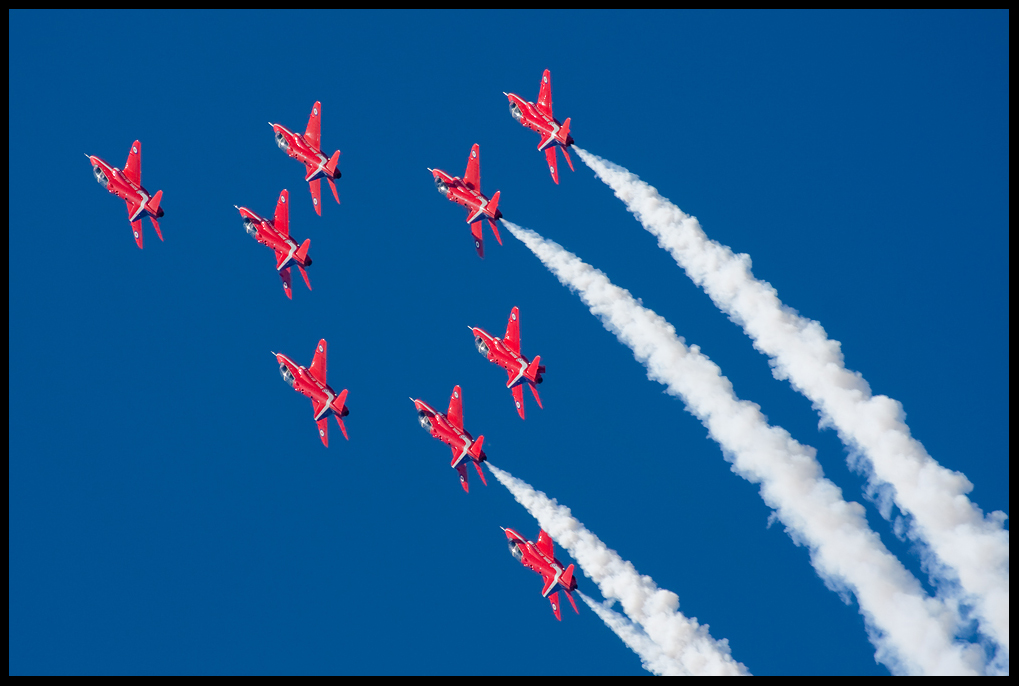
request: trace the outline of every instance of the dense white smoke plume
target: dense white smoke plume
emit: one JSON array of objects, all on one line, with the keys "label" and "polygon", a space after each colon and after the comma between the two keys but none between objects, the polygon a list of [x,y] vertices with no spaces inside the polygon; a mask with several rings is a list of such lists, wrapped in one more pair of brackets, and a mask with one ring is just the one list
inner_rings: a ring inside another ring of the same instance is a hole
[{"label": "dense white smoke plume", "polygon": [[571,555],[587,577],[596,583],[604,597],[619,601],[626,615],[643,629],[647,637],[661,649],[661,656],[649,652],[654,664],[664,672],[692,675],[743,675],[748,673],[745,667],[731,658],[728,641],[711,638],[707,627],[680,613],[678,595],[658,587],[651,578],[640,574],[632,564],[608,547],[571,514],[569,509],[516,477],[486,462],[493,474],[529,512],[552,538]]},{"label": "dense white smoke plume", "polygon": [[644,668],[656,675],[676,676],[684,674],[673,661],[667,658],[660,647],[650,639],[643,630],[624,616],[614,611],[606,604],[599,603],[578,590],[578,595],[631,650],[638,655]]},{"label": "dense white smoke plume", "polygon": [[510,222],[503,222],[564,284],[575,291],[608,330],[632,350],[637,360],[647,368],[649,378],[665,385],[669,393],[681,398],[689,411],[702,422],[738,475],[761,486],[761,494],[795,542],[808,546],[813,566],[830,589],[851,591],[856,597],[878,659],[896,673],[919,674],[971,674],[983,671],[983,656],[980,648],[954,640],[958,619],[952,609],[927,595],[917,580],[885,546],[867,524],[863,506],[843,499],[840,488],[824,477],[813,448],[799,444],[783,428],[770,426],[756,404],[736,398],[732,385],[718,367],[695,346],[686,346],[666,320],[638,303],[629,292],[611,283],[604,273],[587,264],[561,246]]},{"label": "dense white smoke plume", "polygon": [[[750,258],[707,238],[696,218],[686,214],[631,172],[576,147],[583,161],[606,183],[694,281],[751,338],[756,349],[770,357],[775,378],[788,379],[794,388],[811,400],[825,424],[835,427],[842,442],[851,449],[850,459],[866,472],[869,492],[874,496],[891,497],[900,510],[910,516],[908,536],[927,545],[926,568],[939,579],[960,584],[967,602],[973,605],[982,631],[1000,644],[1006,655],[997,657],[1007,665],[1009,644],[1009,533],[1004,528],[1005,513],[997,511],[986,516],[966,495],[973,486],[963,474],[941,467],[911,435],[901,403],[884,395],[875,396],[861,374],[846,369],[839,342],[830,340],[819,323],[805,318],[781,302],[774,287],[752,275]],[[880,509],[886,518],[891,518],[891,507],[887,504]],[[853,459],[861,453],[867,460]]]}]

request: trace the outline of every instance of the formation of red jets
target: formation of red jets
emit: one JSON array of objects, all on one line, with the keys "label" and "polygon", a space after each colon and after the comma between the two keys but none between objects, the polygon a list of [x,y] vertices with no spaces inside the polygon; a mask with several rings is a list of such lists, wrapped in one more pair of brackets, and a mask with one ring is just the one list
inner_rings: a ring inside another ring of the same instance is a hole
[{"label": "formation of red jets", "polygon": [[[349,414],[346,388],[338,393],[327,383],[327,340],[319,340],[309,367],[302,366],[283,353],[274,353],[283,380],[295,390],[311,400],[313,418],[323,445],[328,447],[329,416],[334,417],[345,439],[349,439],[343,419]],[[99,157],[87,155],[97,183],[126,202],[128,217],[137,246],[143,248],[142,220],[148,216],[159,238],[163,239],[158,219],[164,216],[161,190],[152,195],[141,185],[141,142],[134,141],[123,170],[113,167]],[[542,383],[545,370],[538,355],[532,361],[521,354],[519,309],[512,308],[505,334],[501,339],[477,327],[470,327],[477,351],[509,374],[506,385],[511,391],[517,413],[525,419],[523,389],[527,384],[540,408],[542,404],[536,386]],[[312,263],[309,238],[300,243],[289,235],[289,193],[285,188],[279,195],[272,220],[244,207],[238,207],[246,233],[275,252],[277,270],[287,297],[292,299],[291,268],[296,267],[311,291],[307,269]],[[450,446],[452,453],[451,467],[456,470],[465,493],[469,491],[467,464],[472,463],[483,483],[487,484],[481,464],[488,458],[482,448],[485,436],[473,437],[464,427],[462,390],[458,384],[453,390],[446,413],[442,413],[423,400],[412,398],[421,426],[435,438]],[[482,225],[485,221],[501,246],[497,222],[504,216],[499,208],[500,192],[496,191],[490,198],[481,192],[480,145],[473,145],[463,177],[455,177],[439,169],[429,169],[436,187],[447,199],[466,208],[468,222],[478,256],[484,258]],[[313,104],[305,134],[297,134],[281,124],[271,124],[278,147],[305,165],[314,209],[321,216],[321,180],[325,178],[338,204],[339,150],[328,156],[322,150],[320,101]],[[512,118],[541,136],[537,149],[544,152],[552,179],[558,184],[556,148],[561,149],[572,171],[574,167],[566,149],[573,144],[569,117],[562,124],[552,116],[551,73],[545,69],[536,103],[506,92]],[[512,555],[526,567],[543,575],[542,596],[550,599],[555,618],[561,620],[558,591],[561,586],[576,611],[572,593],[577,587],[573,564],[565,568],[554,556],[554,544],[546,532],[540,531],[537,543],[529,541],[512,529],[504,529]]]}]

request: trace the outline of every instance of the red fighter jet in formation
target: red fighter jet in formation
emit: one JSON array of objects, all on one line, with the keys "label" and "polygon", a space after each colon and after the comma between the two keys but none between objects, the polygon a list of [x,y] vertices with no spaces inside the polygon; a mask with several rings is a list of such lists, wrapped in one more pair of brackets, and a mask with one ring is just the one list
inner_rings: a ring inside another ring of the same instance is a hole
[{"label": "red fighter jet in formation", "polygon": [[503,528],[509,543],[509,551],[524,566],[542,575],[544,582],[541,596],[549,598],[556,619],[561,621],[559,601],[557,586],[562,586],[575,612],[579,613],[571,592],[577,588],[577,582],[573,575],[575,565],[570,565],[564,569],[562,565],[554,556],[554,543],[546,532],[540,530],[537,543],[529,541],[512,529]]},{"label": "red fighter jet in formation", "polygon": [[492,362],[504,368],[508,374],[507,387],[511,389],[517,411],[521,419],[525,418],[523,399],[523,385],[528,384],[537,403],[542,408],[541,400],[535,385],[542,383],[545,367],[540,364],[540,356],[536,356],[534,360],[530,361],[520,353],[519,309],[515,306],[511,311],[504,339],[500,339],[477,327],[470,327],[475,339],[475,344],[479,352]]},{"label": "red fighter jet in formation", "polygon": [[575,142],[569,132],[571,119],[567,118],[561,125],[553,116],[551,76],[549,70],[544,70],[537,103],[531,103],[514,94],[504,92],[508,99],[511,116],[522,125],[540,134],[541,139],[538,145],[538,151],[544,151],[552,178],[558,184],[556,148],[560,146],[572,172],[574,167],[566,149]]},{"label": "red fighter jet in formation", "polygon": [[498,207],[500,191],[498,191],[489,199],[481,193],[480,168],[480,147],[476,143],[472,148],[468,161],[468,165],[463,178],[454,177],[439,169],[428,169],[432,174],[437,190],[448,199],[467,208],[468,214],[466,221],[470,225],[478,256],[484,258],[484,250],[482,234],[482,217],[486,219],[499,244],[503,245],[495,222],[503,216]]},{"label": "red fighter jet in formation", "polygon": [[321,150],[321,102],[315,102],[313,106],[305,134],[301,136],[291,131],[282,125],[270,123],[274,131],[277,145],[291,156],[306,165],[306,179],[309,183],[314,207],[317,214],[321,217],[321,178],[327,179],[338,205],[340,201],[334,179],[341,178],[341,172],[337,169],[340,153],[339,149],[327,158]]},{"label": "red fighter jet in formation", "polygon": [[139,248],[143,248],[143,239],[142,220],[145,216],[149,217],[159,238],[163,239],[157,219],[164,216],[164,211],[159,207],[162,195],[161,189],[153,197],[141,184],[141,141],[134,141],[123,171],[112,166],[96,156],[87,155],[93,168],[93,173],[98,183],[110,192],[126,201],[129,220],[131,224],[135,240]]},{"label": "red fighter jet in formation", "polygon": [[482,449],[484,437],[480,436],[475,440],[463,427],[462,395],[460,385],[453,388],[448,410],[445,415],[438,411],[422,400],[410,398],[417,409],[420,425],[434,437],[450,446],[453,454],[451,466],[457,470],[464,491],[469,493],[469,487],[466,466],[466,457],[473,463],[483,483],[488,486],[480,464],[488,458]]},{"label": "red fighter jet in formation", "polygon": [[262,244],[270,247],[276,252],[276,267],[282,281],[285,292],[288,298],[292,299],[291,280],[291,266],[298,267],[310,291],[311,287],[306,268],[313,263],[307,254],[310,246],[310,239],[306,239],[300,246],[289,237],[288,220],[288,191],[284,189],[280,194],[273,221],[263,218],[247,208],[236,206],[244,220],[243,224],[246,232]]},{"label": "red fighter jet in formation", "polygon": [[327,341],[323,339],[318,342],[310,368],[306,368],[297,364],[283,353],[273,353],[279,364],[280,373],[285,382],[298,392],[310,398],[312,402],[314,418],[317,424],[322,443],[328,448],[328,419],[330,415],[334,416],[345,439],[349,439],[342,418],[350,414],[345,404],[348,391],[344,389],[338,395],[327,383]]}]

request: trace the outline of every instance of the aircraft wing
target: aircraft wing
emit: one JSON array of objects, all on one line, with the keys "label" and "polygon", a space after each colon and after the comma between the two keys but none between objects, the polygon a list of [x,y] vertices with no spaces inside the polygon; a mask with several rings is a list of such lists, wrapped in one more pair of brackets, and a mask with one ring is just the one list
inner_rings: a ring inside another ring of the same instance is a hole
[{"label": "aircraft wing", "polygon": [[304,137],[309,144],[317,150],[321,150],[321,103],[317,101],[314,104],[310,115],[308,125]]},{"label": "aircraft wing", "polygon": [[546,572],[543,568],[541,572],[544,582],[542,593],[543,597],[548,597],[549,594],[555,586],[558,581],[559,576],[555,574],[554,570],[550,569]]},{"label": "aircraft wing", "polygon": [[321,178],[312,180],[309,182],[310,190],[313,200],[313,205],[316,212],[321,217]]},{"label": "aircraft wing", "polygon": [[[327,408],[327,404],[314,398],[311,399],[313,409],[314,417],[318,418],[321,412]],[[328,418],[322,418],[322,422],[323,421]],[[320,421],[317,418],[316,421]]]},{"label": "aircraft wing", "polygon": [[327,384],[327,343],[325,339],[321,339],[318,343],[312,362],[309,368],[310,373],[323,384]]},{"label": "aircraft wing", "polygon": [[519,308],[514,307],[511,311],[503,341],[504,344],[519,354],[520,350]]},{"label": "aircraft wing", "polygon": [[279,250],[275,250],[277,265],[276,267],[279,272],[282,269],[288,260],[289,254],[287,251]]},{"label": "aircraft wing", "polygon": [[467,473],[466,466],[466,462],[462,462],[455,467],[459,475],[461,484],[465,492],[469,492],[469,486]]},{"label": "aircraft wing", "polygon": [[480,191],[481,186],[480,179],[480,146],[476,143],[472,148],[468,161],[468,164],[463,179],[465,186],[471,190]]},{"label": "aircraft wing", "polygon": [[539,537],[536,546],[539,550],[548,556],[554,558],[554,543],[550,536],[543,530],[540,530]]},{"label": "aircraft wing", "polygon": [[449,406],[446,416],[447,420],[457,428],[463,431],[462,396],[461,387],[458,385],[455,386],[451,395]]},{"label": "aircraft wing", "polygon": [[537,108],[550,117],[552,116],[552,88],[550,71],[546,69],[543,74],[538,100],[536,104]]},{"label": "aircraft wing", "polygon": [[316,421],[321,441],[325,447],[328,447],[328,418],[323,418]]},{"label": "aircraft wing", "polygon": [[[525,413],[523,395],[523,384],[518,384],[510,389],[512,394],[517,411],[521,419],[525,419]],[[514,377],[514,373],[509,373],[510,381]]]},{"label": "aircraft wing", "polygon": [[123,172],[130,181],[139,186],[141,185],[141,142],[136,140],[132,145]]},{"label": "aircraft wing", "polygon": [[273,223],[275,229],[285,236],[289,236],[289,230],[288,226],[289,222],[288,199],[288,192],[285,188],[280,194],[275,212]]}]

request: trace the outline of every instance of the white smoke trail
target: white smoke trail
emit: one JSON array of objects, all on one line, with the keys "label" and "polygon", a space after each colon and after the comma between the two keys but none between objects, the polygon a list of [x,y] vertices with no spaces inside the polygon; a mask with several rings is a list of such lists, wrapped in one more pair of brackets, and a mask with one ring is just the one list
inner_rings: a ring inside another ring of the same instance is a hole
[{"label": "white smoke trail", "polygon": [[678,595],[658,587],[651,578],[640,574],[631,563],[621,558],[617,552],[609,548],[572,515],[569,509],[516,477],[486,462],[492,473],[530,513],[550,536],[574,558],[586,576],[596,583],[604,597],[620,601],[626,615],[643,629],[647,637],[661,649],[661,658],[651,651],[655,665],[664,671],[689,675],[748,675],[745,667],[731,657],[727,639],[717,640],[711,637],[706,626],[680,613]]},{"label": "white smoke trail", "polygon": [[971,674],[983,671],[981,649],[954,640],[958,618],[944,603],[928,597],[916,579],[884,545],[867,524],[863,506],[843,500],[840,488],[824,477],[813,448],[799,444],[782,428],[769,426],[758,405],[736,398],[732,385],[718,367],[695,346],[687,347],[666,320],[638,303],[629,292],[611,283],[605,274],[587,264],[557,244],[510,222],[503,222],[567,287],[575,291],[609,331],[632,350],[637,360],[647,368],[649,378],[665,385],[669,393],[682,398],[688,411],[702,422],[738,475],[761,486],[761,494],[795,542],[808,546],[813,566],[831,590],[850,590],[856,597],[878,660],[897,673],[922,674]]},{"label": "white smoke trail", "polygon": [[606,605],[597,602],[578,590],[578,595],[631,650],[638,655],[644,668],[656,675],[677,676],[684,674],[673,661],[666,657],[660,646],[653,642],[641,628],[622,615],[616,612]]},{"label": "white smoke trail", "polygon": [[[900,402],[883,395],[875,396],[861,374],[846,369],[839,342],[830,340],[819,323],[803,317],[781,302],[773,286],[752,276],[750,258],[707,238],[696,218],[686,214],[634,174],[584,150],[575,148],[585,163],[606,183],[685,271],[734,322],[741,326],[759,351],[770,357],[775,378],[788,379],[794,388],[811,400],[825,424],[835,427],[842,442],[852,451],[849,462],[866,472],[869,494],[885,501],[881,514],[891,519],[890,495],[900,510],[910,516],[909,537],[930,547],[924,559],[927,570],[944,581],[958,582],[975,611],[982,631],[1000,644],[1007,665],[1009,644],[1009,532],[1003,527],[1007,515],[999,510],[986,516],[967,496],[973,485],[962,473],[943,468],[910,433]],[[855,459],[861,453],[870,461]]]}]

